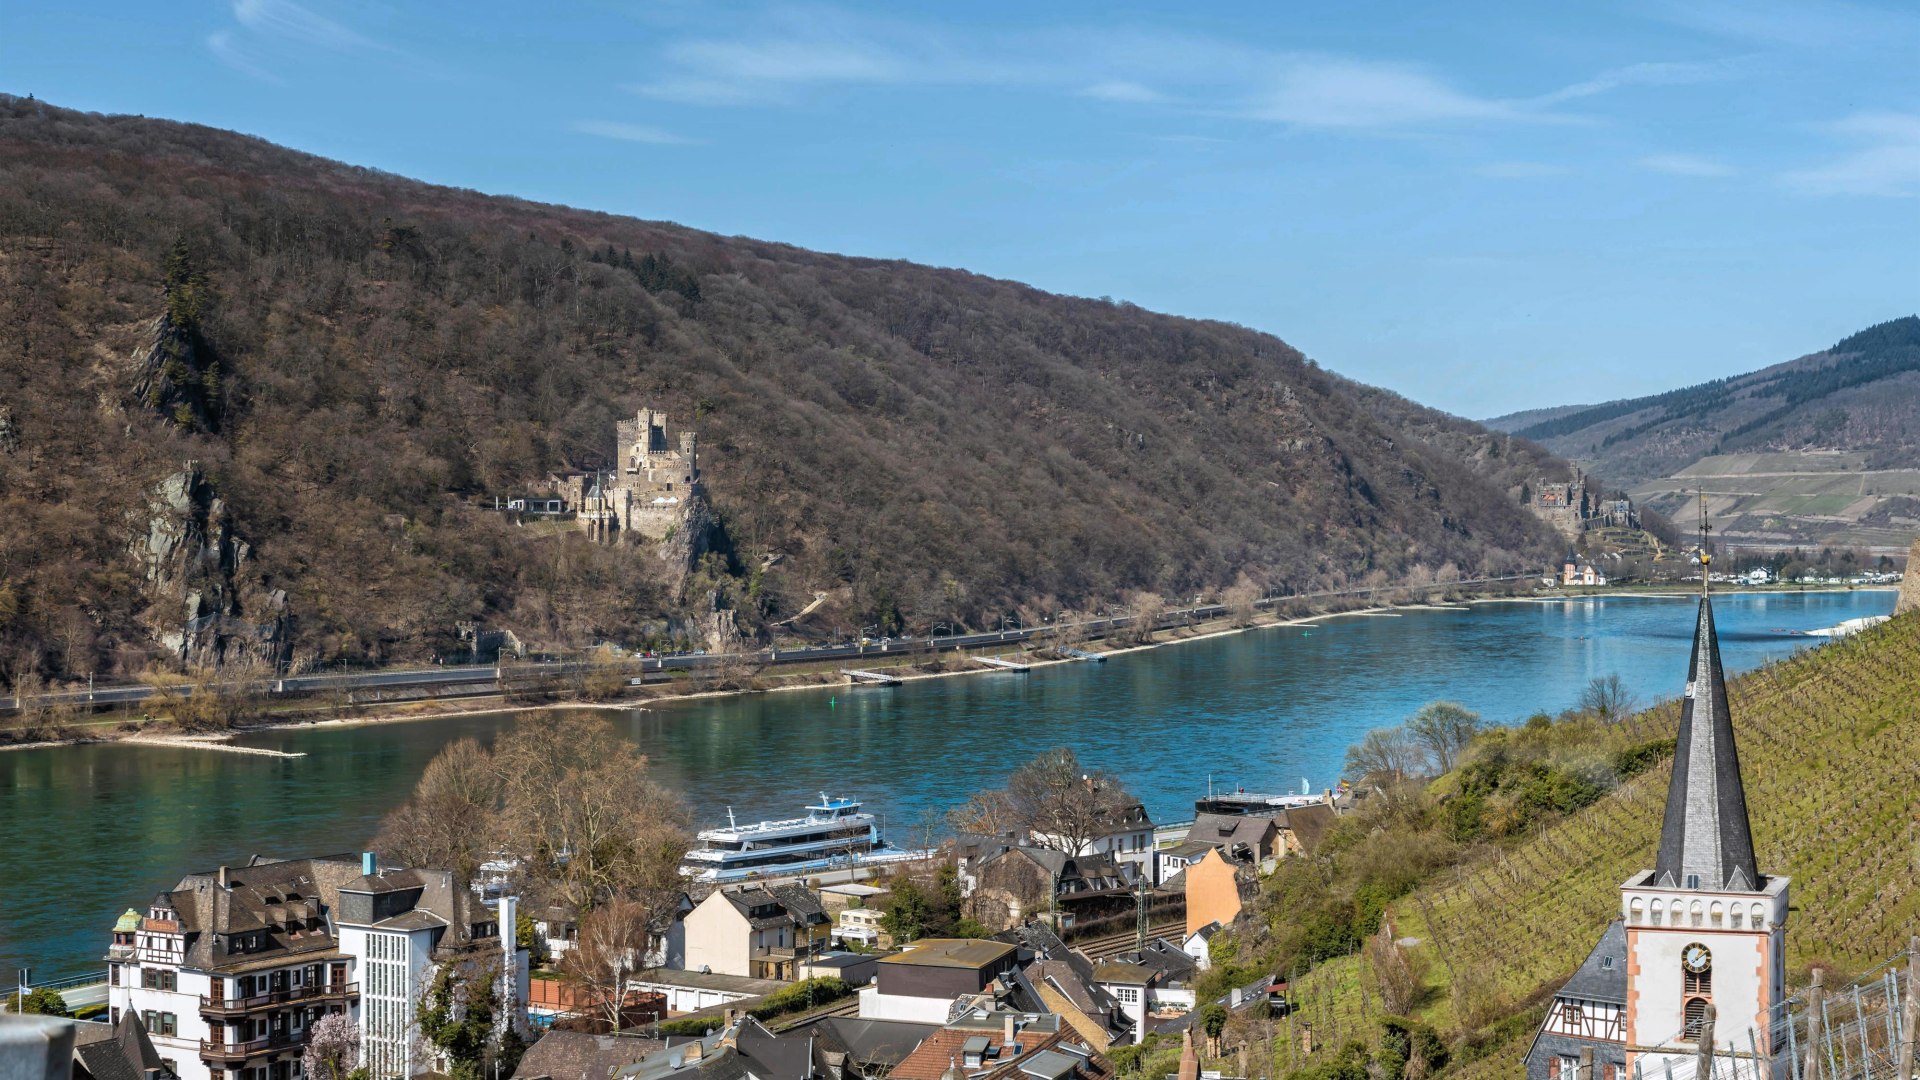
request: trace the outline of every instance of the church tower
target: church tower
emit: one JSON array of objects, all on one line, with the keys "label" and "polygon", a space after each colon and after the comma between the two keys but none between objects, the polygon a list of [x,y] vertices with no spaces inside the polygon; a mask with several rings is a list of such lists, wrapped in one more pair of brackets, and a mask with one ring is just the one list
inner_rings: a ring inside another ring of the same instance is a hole
[{"label": "church tower", "polygon": [[1708,560],[1702,532],[1702,589],[1661,836],[1654,867],[1636,874],[1621,886],[1627,972],[1625,1034],[1627,1067],[1650,1079],[1664,1076],[1666,1064],[1691,1067],[1711,1015],[1710,1037],[1716,1054],[1737,1056],[1741,1071],[1752,1070],[1755,1056],[1767,1064],[1758,1071],[1784,1076],[1787,1047],[1773,1029],[1784,1008],[1784,933],[1788,914],[1788,878],[1762,875],[1757,868],[1707,581]]}]

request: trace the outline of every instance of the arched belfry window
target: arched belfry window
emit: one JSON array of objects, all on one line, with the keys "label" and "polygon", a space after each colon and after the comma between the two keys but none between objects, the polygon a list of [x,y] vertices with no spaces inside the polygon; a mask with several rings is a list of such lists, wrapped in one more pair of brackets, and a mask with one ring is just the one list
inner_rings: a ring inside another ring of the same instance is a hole
[{"label": "arched belfry window", "polygon": [[1708,1003],[1706,998],[1688,998],[1685,1005],[1685,1016],[1684,1039],[1697,1040],[1700,1036]]}]

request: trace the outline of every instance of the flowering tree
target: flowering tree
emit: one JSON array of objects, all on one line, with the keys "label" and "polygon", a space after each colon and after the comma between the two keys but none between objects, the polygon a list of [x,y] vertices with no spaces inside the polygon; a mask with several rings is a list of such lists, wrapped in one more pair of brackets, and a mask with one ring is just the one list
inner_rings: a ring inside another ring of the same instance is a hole
[{"label": "flowering tree", "polygon": [[359,1066],[361,1050],[361,1034],[359,1028],[345,1012],[327,1014],[310,1026],[302,1060],[304,1076],[310,1080],[348,1080]]}]

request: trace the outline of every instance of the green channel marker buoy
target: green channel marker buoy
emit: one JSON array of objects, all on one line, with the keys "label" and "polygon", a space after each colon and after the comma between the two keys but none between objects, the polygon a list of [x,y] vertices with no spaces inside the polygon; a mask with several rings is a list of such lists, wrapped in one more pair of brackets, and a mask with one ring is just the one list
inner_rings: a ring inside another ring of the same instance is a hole
[{"label": "green channel marker buoy", "polygon": [[830,709],[834,709],[837,708],[837,695],[830,696]]}]

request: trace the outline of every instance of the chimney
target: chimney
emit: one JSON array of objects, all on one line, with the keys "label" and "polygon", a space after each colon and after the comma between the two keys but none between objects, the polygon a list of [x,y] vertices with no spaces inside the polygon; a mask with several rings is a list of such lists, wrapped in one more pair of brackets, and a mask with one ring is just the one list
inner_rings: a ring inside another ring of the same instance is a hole
[{"label": "chimney", "polygon": [[517,932],[518,902],[517,897],[505,896],[499,901],[498,912],[499,931],[503,948],[510,965],[517,946]]},{"label": "chimney", "polygon": [[218,869],[217,880],[220,887],[224,889],[229,887],[229,870],[227,866],[223,864]]},{"label": "chimney", "polygon": [[1003,1017],[1003,1045],[1012,1046],[1015,1041],[1017,1026],[1017,1017],[1010,1013]]},{"label": "chimney", "polygon": [[364,851],[362,855],[362,872],[364,876],[374,876],[378,874],[378,868],[376,854],[371,851]]}]

